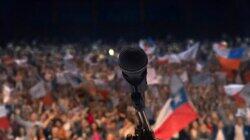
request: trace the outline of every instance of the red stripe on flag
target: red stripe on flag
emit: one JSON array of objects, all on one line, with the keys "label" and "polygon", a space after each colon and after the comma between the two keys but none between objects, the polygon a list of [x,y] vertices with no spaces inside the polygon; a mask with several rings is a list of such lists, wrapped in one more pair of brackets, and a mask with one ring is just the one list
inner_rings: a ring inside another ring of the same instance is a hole
[{"label": "red stripe on flag", "polygon": [[166,60],[158,60],[156,61],[157,65],[161,65],[168,64],[168,61]]},{"label": "red stripe on flag", "polygon": [[240,96],[240,93],[238,93],[234,95],[233,98],[235,102],[237,107],[245,107],[246,106],[246,102],[244,98]]},{"label": "red stripe on flag", "polygon": [[173,112],[164,122],[155,132],[155,134],[156,138],[163,139],[168,139],[172,137],[175,134],[180,131],[184,128],[188,126],[189,124],[190,123],[195,120],[198,116],[194,109],[193,109],[189,103],[185,103],[178,108],[173,111]]},{"label": "red stripe on flag", "polygon": [[239,68],[240,64],[240,59],[231,59],[218,56],[218,60],[220,64],[224,69],[237,70]]},{"label": "red stripe on flag", "polygon": [[10,127],[10,123],[8,118],[6,117],[0,117],[0,129],[8,129]]}]

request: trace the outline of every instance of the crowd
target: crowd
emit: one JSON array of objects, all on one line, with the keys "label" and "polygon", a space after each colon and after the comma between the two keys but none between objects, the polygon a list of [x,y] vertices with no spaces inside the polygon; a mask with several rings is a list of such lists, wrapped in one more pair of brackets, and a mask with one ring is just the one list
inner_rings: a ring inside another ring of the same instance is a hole
[{"label": "crowd", "polygon": [[[122,77],[121,72],[117,63],[118,53],[123,47],[134,46],[139,46],[138,43],[132,43],[120,42],[112,45],[99,42],[89,45],[74,43],[65,44],[41,43],[34,42],[30,43],[20,42],[14,42],[0,48],[0,80],[1,86],[0,103],[7,111],[7,126],[1,127],[0,123],[0,140],[118,140],[123,139],[129,134],[133,134],[137,122],[134,109],[132,105],[129,93],[129,87],[126,82]],[[161,108],[165,103],[170,95],[169,82],[169,77],[173,74],[179,75],[183,80],[187,92],[191,102],[199,114],[199,118],[173,137],[173,139],[196,140],[208,140],[212,139],[223,140],[245,140],[250,139],[249,115],[244,111],[243,116],[239,109],[245,108],[245,104],[236,101],[224,93],[222,86],[231,83],[238,83],[247,84],[250,80],[250,63],[247,58],[241,62],[240,68],[236,71],[226,71],[221,68],[212,49],[213,42],[209,41],[199,42],[200,48],[197,53],[195,59],[173,63],[166,61],[158,61],[160,57],[166,54],[177,53],[187,49],[194,43],[192,41],[182,42],[158,40],[154,41],[146,41],[145,46],[154,47],[153,52],[148,53],[149,62],[148,67],[153,70],[157,81],[150,84],[145,94],[146,112],[149,122],[153,125],[158,114]],[[232,42],[223,42],[219,44],[229,48],[236,47],[241,47],[248,48],[249,40],[243,40]],[[206,79],[212,79],[205,82],[197,80],[197,76],[206,74]]]}]

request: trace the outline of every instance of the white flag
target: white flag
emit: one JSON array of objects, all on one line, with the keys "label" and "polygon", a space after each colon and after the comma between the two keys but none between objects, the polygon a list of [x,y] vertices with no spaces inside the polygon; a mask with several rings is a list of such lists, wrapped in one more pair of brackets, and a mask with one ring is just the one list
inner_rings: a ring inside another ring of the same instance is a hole
[{"label": "white flag", "polygon": [[32,99],[37,99],[42,97],[46,95],[46,93],[45,86],[43,81],[41,81],[39,82],[31,88],[29,92],[32,97]]},{"label": "white flag", "polygon": [[199,43],[195,43],[194,45],[187,50],[178,54],[178,57],[182,60],[190,60],[195,59],[197,53],[199,48]]},{"label": "white flag", "polygon": [[196,43],[191,47],[187,50],[177,54],[172,54],[166,55],[161,59],[167,59],[169,63],[180,63],[182,59],[183,60],[187,60],[185,61],[195,59],[196,56],[200,45],[199,44],[198,42]]},{"label": "white flag", "polygon": [[181,60],[178,55],[174,54],[170,54],[172,55],[168,55],[168,62],[171,63],[180,63],[181,61]]}]

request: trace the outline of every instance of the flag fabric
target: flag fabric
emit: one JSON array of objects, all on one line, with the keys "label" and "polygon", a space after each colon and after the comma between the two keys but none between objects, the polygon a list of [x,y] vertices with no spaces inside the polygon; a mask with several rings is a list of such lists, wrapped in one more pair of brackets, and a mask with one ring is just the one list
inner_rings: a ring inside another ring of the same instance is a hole
[{"label": "flag fabric", "polygon": [[168,62],[168,55],[163,55],[165,56],[158,56],[157,59],[157,64],[162,65],[163,64],[167,64]]},{"label": "flag fabric", "polygon": [[178,54],[179,58],[182,60],[190,60],[195,59],[196,56],[200,45],[199,46],[199,42],[196,43],[192,45],[194,46],[192,46],[188,49],[185,51]]},{"label": "flag fabric", "polygon": [[170,97],[162,108],[156,120],[156,122],[153,127],[154,132],[157,139],[158,138],[164,140],[169,139],[186,127],[198,117],[197,113],[188,100],[188,98],[182,82],[180,78],[175,75],[173,76],[172,76],[170,81],[171,97]]},{"label": "flag fabric", "polygon": [[169,55],[165,55],[157,58],[158,59],[157,62],[159,64],[174,63],[181,63],[181,60],[178,54],[167,54]]},{"label": "flag fabric", "polygon": [[157,75],[156,76],[156,72],[154,68],[148,68],[147,71],[147,81],[148,85],[154,85],[159,83],[159,79]]},{"label": "flag fabric", "polygon": [[217,56],[217,58],[221,66],[225,69],[233,70],[237,70],[239,67],[241,62],[241,58],[242,58],[244,52],[244,48],[240,48],[230,49],[223,48],[223,49],[218,46],[219,45],[215,45],[214,44],[213,49]]},{"label": "flag fabric", "polygon": [[3,105],[1,105],[0,108],[0,129],[8,129],[10,126],[10,122],[7,115],[8,115],[8,111],[6,107]]},{"label": "flag fabric", "polygon": [[233,97],[235,101],[237,106],[245,106],[246,104],[250,104],[250,85],[234,84],[228,84],[230,85],[226,85],[224,86],[224,90],[226,94],[226,95],[231,96]]},{"label": "flag fabric", "polygon": [[171,63],[181,63],[181,60],[177,54],[170,54],[168,57],[168,62]]},{"label": "flag fabric", "polygon": [[151,44],[150,46],[149,43],[145,42],[147,41],[141,40],[139,42],[139,47],[144,50],[147,55],[153,54],[155,52],[156,48],[155,46]]},{"label": "flag fabric", "polygon": [[30,89],[29,93],[32,97],[32,99],[37,99],[45,96],[46,94],[45,86],[43,81],[41,81],[39,82]]},{"label": "flag fabric", "polygon": [[181,63],[181,61],[189,61],[195,59],[196,56],[200,45],[199,46],[199,42],[196,43],[188,49],[185,51],[175,54],[170,54],[162,56],[157,58],[158,59],[158,63],[160,64],[171,63]]},{"label": "flag fabric", "polygon": [[233,96],[239,93],[240,93],[240,92],[244,87],[244,85],[240,84],[228,84],[230,85],[225,85],[224,88],[225,93],[229,96]]}]

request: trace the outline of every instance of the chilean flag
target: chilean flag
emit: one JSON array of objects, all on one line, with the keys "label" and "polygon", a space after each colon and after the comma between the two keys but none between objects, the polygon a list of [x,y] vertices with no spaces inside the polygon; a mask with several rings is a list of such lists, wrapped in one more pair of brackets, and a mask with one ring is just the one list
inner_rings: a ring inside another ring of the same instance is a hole
[{"label": "chilean flag", "polygon": [[192,106],[189,102],[182,82],[179,77],[175,75],[171,77],[170,85],[171,83],[171,91],[172,95],[171,96],[167,101],[161,110],[153,127],[154,132],[157,139],[158,138],[164,140],[170,139],[171,137],[186,127],[192,122],[197,119],[198,115],[194,108]]},{"label": "chilean flag", "polygon": [[8,111],[6,107],[2,105],[1,107],[0,105],[0,129],[8,129],[10,127],[10,123],[8,117],[7,118]]},{"label": "chilean flag", "polygon": [[214,44],[213,49],[217,55],[218,60],[220,64],[224,69],[233,70],[237,70],[239,68],[241,60],[242,57],[244,52],[244,48],[238,48],[232,49],[222,48],[218,46],[220,45],[215,45]]},{"label": "chilean flag", "polygon": [[224,88],[225,93],[229,96],[233,97],[233,98],[235,101],[237,105],[237,106],[241,107],[239,106],[245,106],[247,102],[248,103],[249,103],[249,99],[250,87],[249,85],[235,84],[228,84],[230,85],[225,85]]}]

